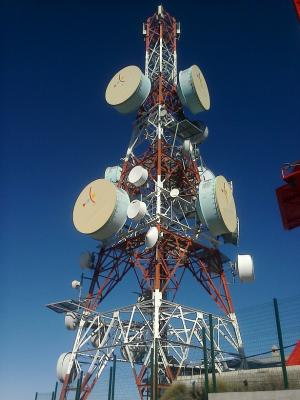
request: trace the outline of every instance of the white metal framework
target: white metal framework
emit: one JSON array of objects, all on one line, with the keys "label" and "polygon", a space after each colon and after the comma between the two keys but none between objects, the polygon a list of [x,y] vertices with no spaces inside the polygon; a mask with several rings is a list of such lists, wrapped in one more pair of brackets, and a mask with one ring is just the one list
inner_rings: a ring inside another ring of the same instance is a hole
[{"label": "white metal framework", "polygon": [[[140,299],[139,303],[102,313],[92,312],[83,305],[71,301],[49,304],[50,308],[59,313],[66,313],[71,309],[80,321],[76,338],[72,351],[72,361],[69,366],[68,372],[71,376],[71,369],[76,370],[76,376],[82,371],[84,375],[92,377],[91,385],[85,387],[85,391],[82,395],[84,399],[101,375],[108,362],[112,359],[112,355],[116,354],[119,361],[130,363],[139,389],[150,386],[150,376],[145,375],[141,386],[138,378],[142,370],[148,369],[151,362],[151,354],[156,338],[158,338],[158,372],[161,384],[168,384],[164,371],[168,368],[174,379],[179,375],[182,368],[189,369],[197,364],[199,373],[204,370],[203,359],[203,343],[202,328],[205,329],[208,346],[210,349],[209,314],[203,311],[164,300],[158,296],[150,300]],[[227,361],[239,352],[239,343],[233,329],[232,320],[226,317],[213,315],[215,360],[216,368],[220,373],[229,369]],[[155,318],[153,314],[159,312],[159,326],[153,323]],[[210,352],[208,359],[210,364]]]}]

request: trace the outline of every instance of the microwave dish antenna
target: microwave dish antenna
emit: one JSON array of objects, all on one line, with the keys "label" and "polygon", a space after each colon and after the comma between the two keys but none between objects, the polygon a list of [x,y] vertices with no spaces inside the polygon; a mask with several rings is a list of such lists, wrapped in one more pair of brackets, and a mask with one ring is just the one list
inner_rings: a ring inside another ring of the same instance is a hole
[{"label": "microwave dish antenna", "polygon": [[124,226],[127,216],[127,209],[130,202],[128,194],[122,189],[118,188],[111,182],[104,179],[97,179],[86,186],[80,194],[75,204],[73,214],[73,220],[75,228],[80,232],[92,236],[94,239],[99,240],[107,239],[116,233]]},{"label": "microwave dish antenna", "polygon": [[131,65],[122,69],[116,73],[109,83],[106,90],[105,96],[107,103],[114,107],[118,111],[123,114],[126,114],[137,111],[149,95],[151,88],[151,80],[143,74],[139,67]]},{"label": "microwave dish antenna", "polygon": [[179,73],[179,81],[178,94],[181,101],[183,105],[187,107],[194,115],[200,112],[209,110],[210,106],[210,97],[206,81],[200,69],[197,65],[194,65],[189,68]]}]

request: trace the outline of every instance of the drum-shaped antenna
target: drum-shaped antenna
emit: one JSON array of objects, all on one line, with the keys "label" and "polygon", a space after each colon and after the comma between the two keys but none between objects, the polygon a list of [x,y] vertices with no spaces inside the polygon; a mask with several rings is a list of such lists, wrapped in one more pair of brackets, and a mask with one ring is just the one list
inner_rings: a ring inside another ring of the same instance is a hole
[{"label": "drum-shaped antenna", "polygon": [[69,312],[65,314],[65,325],[68,330],[74,330],[78,327],[79,321],[76,315],[73,312]]},{"label": "drum-shaped antenna", "polygon": [[185,139],[182,146],[182,150],[184,157],[188,158],[189,157],[194,157],[193,146],[190,140],[189,139]]},{"label": "drum-shaped antenna", "polygon": [[145,243],[147,248],[151,248],[154,247],[158,239],[158,235],[159,236],[157,227],[151,227],[148,231],[145,238]]},{"label": "drum-shaped antenna", "polygon": [[202,111],[209,110],[210,106],[210,98],[208,88],[204,77],[200,69],[197,65],[194,65],[189,68],[179,73],[179,83],[177,91],[180,99],[183,105],[187,107],[194,115]]},{"label": "drum-shaped antenna", "polygon": [[104,174],[105,179],[113,183],[117,183],[120,179],[122,171],[122,168],[119,166],[115,166],[111,167],[107,167],[105,171],[105,176]]},{"label": "drum-shaped antenna", "polygon": [[241,282],[249,282],[247,283],[253,282],[255,278],[254,271],[254,265],[253,258],[249,255],[238,255],[237,258],[236,264],[236,268],[239,278]]},{"label": "drum-shaped antenna", "polygon": [[210,231],[215,237],[227,233],[234,233],[237,227],[237,220],[235,204],[233,197],[231,186],[223,176],[218,176],[207,181],[201,181],[199,185],[199,197],[196,206],[198,216],[202,223],[206,225]]},{"label": "drum-shaped antenna", "polygon": [[71,284],[72,288],[74,289],[78,289],[80,286],[80,282],[77,280],[73,280]]},{"label": "drum-shaped antenna", "polygon": [[97,179],[85,187],[79,196],[75,204],[73,214],[73,222],[77,230],[82,233],[87,234],[98,240],[106,239],[117,233],[124,225],[127,218],[127,209],[130,202],[128,194],[122,189],[118,188],[111,182],[104,179]]},{"label": "drum-shaped antenna", "polygon": [[[66,375],[67,373],[68,367],[71,359],[72,353],[68,352],[69,353],[62,353],[58,359],[56,369],[57,377],[59,381],[63,383]],[[73,382],[76,378],[77,374],[76,368],[72,368],[71,373],[69,378],[69,382]]]},{"label": "drum-shaped antenna", "polygon": [[146,204],[142,201],[137,200],[133,200],[130,204],[127,210],[127,215],[128,217],[136,222],[140,221],[147,213],[147,209]]},{"label": "drum-shaped antenna", "polygon": [[137,111],[147,98],[151,89],[151,80],[143,74],[139,67],[131,65],[122,69],[112,78],[107,87],[105,95],[106,101],[118,111],[121,113],[126,114]]},{"label": "drum-shaped antenna", "polygon": [[129,183],[133,184],[134,186],[139,187],[146,183],[146,182],[148,178],[148,171],[144,168],[141,166],[137,166],[133,167],[128,176],[128,179]]}]

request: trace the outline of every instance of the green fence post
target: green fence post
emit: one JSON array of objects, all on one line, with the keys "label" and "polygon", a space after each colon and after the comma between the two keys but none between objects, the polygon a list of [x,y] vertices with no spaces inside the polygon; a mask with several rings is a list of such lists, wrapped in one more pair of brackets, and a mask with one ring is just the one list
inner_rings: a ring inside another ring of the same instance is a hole
[{"label": "green fence post", "polygon": [[115,383],[116,367],[116,357],[115,353],[113,357],[113,361],[112,378],[112,383],[111,396],[111,400],[114,400],[115,390]]},{"label": "green fence post", "polygon": [[38,392],[36,392],[35,395],[35,400],[37,400],[38,396]]},{"label": "green fence post", "polygon": [[208,372],[208,359],[207,354],[206,335],[206,331],[205,327],[202,327],[202,332],[203,350],[204,362],[205,380],[205,393],[206,395],[209,393],[209,389]]},{"label": "green fence post", "polygon": [[212,314],[209,314],[209,320],[210,334],[211,360],[211,367],[212,377],[213,393],[216,393],[217,391],[216,377],[215,368],[215,359],[214,344],[213,325]]},{"label": "green fence post", "polygon": [[109,382],[108,398],[108,400],[111,400],[111,395],[112,379],[112,367],[110,367]]},{"label": "green fence post", "polygon": [[53,394],[53,400],[56,400],[58,386],[58,382],[56,382],[55,387]]},{"label": "green fence post", "polygon": [[287,371],[286,367],[284,350],[282,334],[280,319],[278,305],[277,299],[275,298],[273,299],[274,305],[275,316],[276,322],[277,331],[279,346],[280,350],[280,354],[282,369],[283,378],[284,386],[285,389],[288,389],[288,380]]}]

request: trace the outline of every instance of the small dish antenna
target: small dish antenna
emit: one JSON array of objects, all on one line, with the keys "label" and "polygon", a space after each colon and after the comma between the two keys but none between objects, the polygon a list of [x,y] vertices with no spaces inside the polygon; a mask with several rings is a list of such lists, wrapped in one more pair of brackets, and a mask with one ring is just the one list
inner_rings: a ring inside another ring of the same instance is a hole
[{"label": "small dish antenna", "polygon": [[144,168],[141,166],[137,166],[133,167],[128,176],[128,179],[129,183],[133,184],[134,186],[139,187],[146,183],[146,182],[148,178],[148,171]]},{"label": "small dish antenna", "polygon": [[173,188],[170,192],[170,196],[173,198],[177,198],[179,196],[179,192],[180,193],[178,188]]},{"label": "small dish antenna", "polygon": [[241,282],[245,282],[250,283],[254,281],[255,280],[254,269],[254,265],[253,258],[249,255],[238,255],[237,258],[237,262],[236,260],[235,266],[237,273]]},{"label": "small dish antenna", "polygon": [[[63,383],[65,379],[67,373],[68,367],[72,357],[72,353],[68,352],[69,353],[62,353],[58,359],[56,369],[57,377],[61,383]],[[70,373],[69,381],[72,382],[76,379],[77,373],[76,369],[72,367],[71,375]]]},{"label": "small dish antenna", "polygon": [[159,233],[157,227],[151,227],[148,231],[145,238],[145,243],[147,248],[151,248],[154,247],[158,239],[159,235]]},{"label": "small dish antenna", "polygon": [[136,222],[140,221],[147,213],[147,208],[146,204],[142,201],[138,200],[133,200],[130,204],[127,210],[127,215],[128,217]]},{"label": "small dish antenna", "polygon": [[73,330],[77,329],[79,322],[79,321],[76,315],[72,312],[69,312],[65,314],[65,325],[68,330]]},{"label": "small dish antenna", "polygon": [[77,280],[73,280],[71,284],[71,285],[73,289],[76,289],[80,288],[81,285],[79,281]]}]

